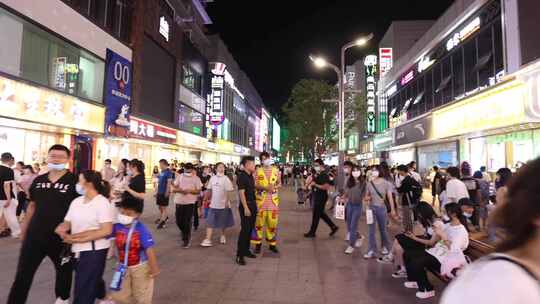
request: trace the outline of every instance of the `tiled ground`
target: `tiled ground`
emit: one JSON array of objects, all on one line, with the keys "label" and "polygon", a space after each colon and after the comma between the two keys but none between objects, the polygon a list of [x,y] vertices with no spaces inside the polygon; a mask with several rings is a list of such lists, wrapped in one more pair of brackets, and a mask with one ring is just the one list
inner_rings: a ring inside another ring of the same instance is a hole
[{"label": "tiled ground", "polygon": [[[344,245],[343,238],[345,231],[344,226],[335,238],[328,238],[329,228],[321,222],[317,240],[305,240],[302,235],[309,227],[311,215],[308,209],[298,210],[293,202],[295,198],[290,190],[282,193],[282,210],[279,228],[281,256],[277,256],[265,251],[260,259],[250,260],[248,266],[240,267],[234,264],[235,245],[238,227],[229,231],[229,243],[211,248],[202,248],[198,246],[203,237],[203,230],[195,231],[193,247],[186,250],[180,247],[178,231],[173,221],[166,229],[158,232],[153,230],[156,242],[159,262],[162,272],[155,284],[154,303],[211,303],[215,304],[250,303],[256,304],[273,303],[308,303],[312,304],[325,303],[339,304],[386,303],[436,303],[436,301],[416,301],[413,291],[402,288],[402,281],[389,277],[393,267],[362,259],[360,250],[350,256],[343,255]],[[14,275],[18,254],[19,242],[3,238],[0,242],[0,264],[2,268],[0,275],[0,303],[4,303]],[[28,303],[54,303],[52,266],[47,259],[36,275]],[[149,202],[143,220],[150,225],[156,217],[156,208]],[[107,268],[106,280],[110,279],[113,262]],[[443,285],[434,279],[439,291]]]}]

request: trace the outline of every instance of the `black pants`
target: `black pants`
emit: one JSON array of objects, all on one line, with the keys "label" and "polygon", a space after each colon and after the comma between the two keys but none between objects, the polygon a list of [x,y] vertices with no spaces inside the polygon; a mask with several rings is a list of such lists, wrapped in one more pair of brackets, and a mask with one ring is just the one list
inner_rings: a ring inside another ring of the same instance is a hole
[{"label": "black pants", "polygon": [[[397,234],[395,237],[397,241],[403,249],[404,252],[411,251],[421,251],[426,249],[426,245],[423,244],[412,239],[408,237],[404,234]],[[422,238],[424,237],[420,236],[418,237]]]},{"label": "black pants", "polygon": [[239,211],[241,222],[241,230],[238,239],[237,256],[242,257],[247,256],[250,252],[250,244],[251,234],[255,226],[256,217],[257,213],[257,207],[255,202],[248,202],[248,207],[251,213],[250,217],[245,216],[244,208],[241,203],[239,207]]},{"label": "black pants", "polygon": [[26,302],[31,285],[35,274],[39,266],[47,255],[53,263],[56,271],[55,286],[55,295],[65,300],[69,298],[71,289],[73,267],[71,262],[61,265],[60,255],[62,248],[62,244],[60,239],[55,238],[45,241],[40,241],[30,238],[26,238],[23,242],[21,249],[14,284],[13,282],[7,302],[9,304],[21,304]]},{"label": "black pants", "polygon": [[311,234],[315,235],[319,224],[320,219],[322,218],[325,223],[332,229],[336,227],[336,225],[332,222],[331,218],[327,215],[325,210],[326,200],[323,200],[316,198],[314,200],[313,210],[313,214],[311,227],[309,231],[309,234]]},{"label": "black pants", "polygon": [[404,252],[404,260],[407,273],[407,277],[408,281],[412,281],[417,282],[420,291],[431,291],[434,289],[432,284],[430,283],[428,279],[426,270],[429,269],[440,273],[441,264],[435,257],[428,253],[424,250],[410,250]]},{"label": "black pants", "polygon": [[23,211],[26,212],[27,200],[26,193],[21,191],[21,192],[18,193],[17,196],[18,203],[16,211],[16,216],[20,216]]},{"label": "black pants", "polygon": [[176,213],[175,211],[176,221],[177,225],[181,233],[182,239],[185,242],[189,242],[191,235],[192,218],[193,218],[195,204],[180,205],[178,203],[176,206]]},{"label": "black pants", "polygon": [[93,250],[81,252],[79,258],[75,264],[75,276],[74,299],[73,304],[94,304],[96,299],[104,299],[106,294],[105,288],[105,284],[103,277],[108,249],[104,249],[100,250]]}]

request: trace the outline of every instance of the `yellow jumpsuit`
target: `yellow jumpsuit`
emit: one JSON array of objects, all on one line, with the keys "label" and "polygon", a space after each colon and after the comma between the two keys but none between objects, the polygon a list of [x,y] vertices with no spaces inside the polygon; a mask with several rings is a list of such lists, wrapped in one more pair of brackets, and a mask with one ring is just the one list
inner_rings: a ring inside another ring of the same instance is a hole
[{"label": "yellow jumpsuit", "polygon": [[[263,231],[265,225],[266,227],[266,240],[269,245],[274,246],[277,244],[277,229],[279,214],[279,198],[277,190],[273,190],[273,194],[263,190],[256,190],[256,199],[258,210],[256,219],[255,228],[253,231],[251,240],[252,244],[257,245],[261,244],[264,235]],[[271,172],[269,178],[265,173],[264,167],[260,167],[256,173],[256,184],[263,187],[266,187],[271,184],[277,187],[279,178],[279,170],[275,167],[271,167]],[[268,195],[272,196],[270,200],[265,201]]]}]

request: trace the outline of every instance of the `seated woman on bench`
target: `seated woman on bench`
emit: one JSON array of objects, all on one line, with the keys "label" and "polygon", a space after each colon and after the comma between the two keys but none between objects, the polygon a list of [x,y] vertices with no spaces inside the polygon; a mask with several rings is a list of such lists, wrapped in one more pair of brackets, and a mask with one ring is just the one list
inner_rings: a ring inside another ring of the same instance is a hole
[{"label": "seated woman on bench", "polygon": [[450,203],[445,206],[446,213],[451,221],[443,226],[439,225],[434,225],[434,236],[431,240],[427,241],[418,238],[411,233],[408,233],[408,237],[419,242],[426,242],[426,245],[434,245],[430,248],[425,250],[405,250],[403,257],[407,274],[407,281],[403,284],[408,288],[418,289],[416,296],[421,299],[427,299],[435,296],[435,292],[433,287],[429,281],[427,275],[427,269],[432,270],[437,272],[441,272],[441,266],[449,260],[446,259],[455,254],[461,256],[464,261],[463,251],[469,246],[469,235],[466,226],[466,220],[459,205],[455,203]]}]

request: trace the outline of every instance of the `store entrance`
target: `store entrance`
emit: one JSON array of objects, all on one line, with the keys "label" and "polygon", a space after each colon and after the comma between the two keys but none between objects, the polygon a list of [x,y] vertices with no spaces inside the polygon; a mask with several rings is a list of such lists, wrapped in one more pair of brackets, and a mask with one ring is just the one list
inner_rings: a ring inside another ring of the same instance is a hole
[{"label": "store entrance", "polygon": [[83,136],[76,136],[74,143],[73,161],[74,169],[74,173],[77,175],[85,170],[92,169],[92,147],[93,141],[91,138]]}]

